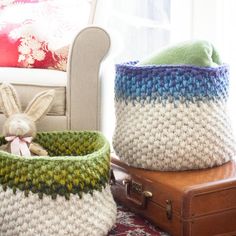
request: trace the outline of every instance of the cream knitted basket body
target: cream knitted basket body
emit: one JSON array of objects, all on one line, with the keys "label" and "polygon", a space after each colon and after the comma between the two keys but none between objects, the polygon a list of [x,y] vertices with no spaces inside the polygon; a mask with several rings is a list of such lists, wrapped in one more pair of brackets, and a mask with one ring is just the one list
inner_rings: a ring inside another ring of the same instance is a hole
[{"label": "cream knitted basket body", "polygon": [[229,161],[236,154],[234,139],[227,111],[226,105],[228,97],[228,67],[224,65],[215,68],[177,65],[178,66],[135,66],[136,62],[116,65],[115,97],[116,119],[116,126],[113,138],[113,145],[117,155],[124,161],[132,166],[137,167],[156,170],[171,171],[194,169],[199,169],[217,166]]},{"label": "cream knitted basket body", "polygon": [[[62,236],[66,235],[73,236],[89,236],[106,235],[116,221],[116,206],[112,196],[108,182],[109,176],[110,159],[109,144],[101,134],[97,132],[53,132],[49,133],[39,133],[36,139],[49,153],[49,157],[27,157],[15,156],[0,150],[0,235],[7,236]],[[3,143],[4,139],[1,137],[0,142]]]}]

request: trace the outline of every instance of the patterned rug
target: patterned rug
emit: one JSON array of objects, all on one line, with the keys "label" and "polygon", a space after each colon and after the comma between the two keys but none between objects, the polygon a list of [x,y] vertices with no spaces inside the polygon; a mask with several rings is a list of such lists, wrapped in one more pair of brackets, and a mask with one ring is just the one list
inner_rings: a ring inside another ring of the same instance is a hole
[{"label": "patterned rug", "polygon": [[117,221],[113,228],[109,233],[108,236],[169,236],[169,235],[161,231],[156,227],[155,227],[146,220],[139,216],[131,212],[127,209],[121,206],[118,206],[117,219]]}]

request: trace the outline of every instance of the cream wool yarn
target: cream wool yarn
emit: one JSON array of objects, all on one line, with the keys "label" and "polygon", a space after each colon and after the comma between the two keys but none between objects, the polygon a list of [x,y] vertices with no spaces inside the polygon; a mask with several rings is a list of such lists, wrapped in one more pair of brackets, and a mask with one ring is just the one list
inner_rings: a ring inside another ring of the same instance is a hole
[{"label": "cream wool yarn", "polygon": [[171,171],[206,168],[221,165],[230,160],[236,153],[234,139],[227,111],[228,83],[228,68],[224,65],[216,68],[188,66],[135,66],[136,62],[117,65],[116,72],[115,92],[116,98],[115,104],[116,112],[116,126],[113,138],[113,145],[117,155],[124,161],[130,165],[136,167],[155,170]]},{"label": "cream wool yarn", "polygon": [[119,121],[116,128],[116,136],[114,137],[116,150],[119,157],[133,166],[150,169],[170,170],[181,169],[195,169],[209,167],[222,164],[230,160],[234,153],[234,142],[231,138],[232,134],[230,130],[229,122],[224,104],[203,104],[199,107],[193,103],[186,110],[185,103],[174,109],[173,103],[167,103],[165,107],[160,104],[154,106],[151,104],[145,103],[143,106],[139,104],[134,105],[129,102],[127,104],[123,103],[117,104],[117,120]]},{"label": "cream wool yarn", "polygon": [[52,200],[50,196],[45,196],[40,200],[37,194],[29,193],[28,197],[24,197],[24,192],[17,190],[15,195],[11,189],[3,190],[0,185],[0,235],[3,236],[79,236],[105,236],[115,222],[116,220],[116,206],[110,191],[110,187],[108,185],[101,191],[94,191],[93,195],[89,194],[83,194],[81,200],[78,195],[71,195],[70,200],[66,200],[65,197],[58,196],[56,200]]},{"label": "cream wool yarn", "polygon": [[[29,157],[14,155],[11,153],[0,151],[0,236],[101,236],[105,236],[112,227],[116,219],[116,205],[112,197],[109,183],[110,163],[110,150],[109,143],[100,132],[92,131],[56,131],[54,132],[47,132],[37,133],[36,142],[43,146],[48,152],[49,156],[33,156]],[[4,137],[0,135],[0,145],[5,142]]]}]

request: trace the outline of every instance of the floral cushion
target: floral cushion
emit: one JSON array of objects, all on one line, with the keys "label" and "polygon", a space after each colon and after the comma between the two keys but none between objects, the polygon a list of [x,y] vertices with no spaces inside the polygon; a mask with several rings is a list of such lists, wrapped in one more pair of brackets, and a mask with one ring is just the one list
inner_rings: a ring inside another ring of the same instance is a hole
[{"label": "floral cushion", "polygon": [[69,2],[66,0],[2,0],[0,3],[0,66],[5,67],[19,67],[56,69],[65,71],[66,67],[69,47],[75,35],[87,24],[90,10],[90,4],[84,0],[70,0]]}]

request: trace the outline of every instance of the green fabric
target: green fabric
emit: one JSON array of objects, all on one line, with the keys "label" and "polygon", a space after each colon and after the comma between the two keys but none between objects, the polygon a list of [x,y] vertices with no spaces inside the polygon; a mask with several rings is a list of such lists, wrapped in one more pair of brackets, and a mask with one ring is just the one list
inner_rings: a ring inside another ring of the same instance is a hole
[{"label": "green fabric", "polygon": [[[8,187],[12,188],[14,193],[18,189],[25,192],[26,197],[29,191],[36,193],[41,197],[45,194],[50,195],[55,199],[58,194],[64,196],[68,199],[71,193],[76,194],[80,196],[84,193],[92,193],[93,190],[101,190],[108,183],[110,162],[110,153],[109,144],[102,134],[98,132],[48,132],[38,133],[35,142],[37,142],[41,145],[48,151],[49,155],[44,157],[40,156],[25,157],[14,155],[0,150],[0,183],[5,190]],[[0,137],[0,145],[5,143],[4,137]]]},{"label": "green fabric", "polygon": [[185,42],[169,47],[165,48],[144,60],[139,62],[137,65],[161,65],[165,64],[186,65],[191,65],[207,67],[215,67],[222,64],[219,54],[211,43],[206,41],[199,40],[197,41],[189,41]]}]

